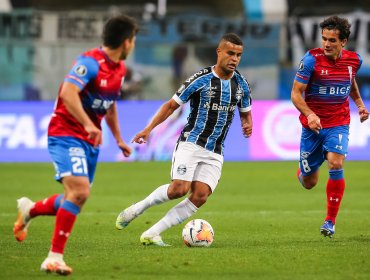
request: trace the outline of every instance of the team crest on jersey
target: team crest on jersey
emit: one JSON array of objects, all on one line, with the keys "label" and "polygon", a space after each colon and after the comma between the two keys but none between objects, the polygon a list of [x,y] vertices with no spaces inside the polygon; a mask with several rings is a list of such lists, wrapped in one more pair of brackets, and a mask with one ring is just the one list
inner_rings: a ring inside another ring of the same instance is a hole
[{"label": "team crest on jersey", "polygon": [[304,68],[304,64],[302,60],[299,65],[299,71],[302,71]]},{"label": "team crest on jersey", "polygon": [[184,175],[186,173],[187,169],[185,165],[184,164],[180,164],[182,165],[179,165],[177,169],[177,173],[180,175]]},{"label": "team crest on jersey", "polygon": [[75,68],[74,72],[79,76],[85,76],[87,74],[87,70],[86,66],[82,65],[79,65],[79,66]]}]

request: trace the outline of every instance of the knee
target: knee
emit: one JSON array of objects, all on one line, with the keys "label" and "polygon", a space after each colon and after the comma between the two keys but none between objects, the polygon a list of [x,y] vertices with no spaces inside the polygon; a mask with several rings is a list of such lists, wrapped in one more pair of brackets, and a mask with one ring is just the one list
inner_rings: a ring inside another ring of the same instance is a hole
[{"label": "knee", "polygon": [[199,207],[204,204],[205,204],[208,198],[208,195],[206,194],[193,194],[190,197],[190,201],[191,199],[192,203],[198,207]]},{"label": "knee", "polygon": [[205,204],[208,198],[212,193],[212,192],[208,191],[197,191],[192,193],[189,198],[195,206],[199,207],[204,204]]},{"label": "knee", "polygon": [[81,205],[82,206],[87,200],[90,194],[90,189],[88,188],[86,189],[80,189],[73,192],[72,193],[71,195],[73,200],[77,205]]},{"label": "knee", "polygon": [[332,170],[338,170],[343,168],[343,161],[341,160],[333,160],[329,162],[329,169]]},{"label": "knee", "polygon": [[182,182],[173,181],[168,189],[168,196],[170,199],[174,199],[179,198],[185,196],[188,192],[190,188],[189,186]]},{"label": "knee", "polygon": [[305,178],[303,177],[302,183],[303,187],[309,190],[313,188],[317,185],[318,180],[315,178]]}]

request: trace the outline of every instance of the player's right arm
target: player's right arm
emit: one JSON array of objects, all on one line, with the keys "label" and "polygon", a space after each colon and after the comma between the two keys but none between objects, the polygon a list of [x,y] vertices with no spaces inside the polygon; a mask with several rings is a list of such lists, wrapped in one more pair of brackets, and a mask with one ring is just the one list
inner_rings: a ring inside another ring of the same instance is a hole
[{"label": "player's right arm", "polygon": [[369,118],[369,113],[361,97],[357,83],[355,79],[354,79],[351,87],[350,96],[356,105],[357,106],[360,118],[360,121],[363,122]]},{"label": "player's right arm", "polygon": [[94,147],[97,147],[102,141],[102,134],[101,130],[96,127],[87,114],[83,108],[79,95],[81,89],[76,85],[72,83],[68,82],[64,82],[59,96],[63,102],[68,112],[80,123],[81,123],[88,134],[90,139],[95,139],[94,143]]},{"label": "player's right arm", "polygon": [[180,107],[180,106],[172,97],[171,99],[162,105],[157,112],[153,117],[149,123],[143,130],[136,134],[131,143],[135,142],[140,144],[142,143],[146,143],[150,134],[151,131],[157,126],[166,120],[176,109]]},{"label": "player's right arm", "polygon": [[296,81],[298,80],[294,80],[293,86],[291,94],[291,100],[295,107],[297,108],[300,113],[307,117],[309,128],[317,133],[319,133],[319,130],[323,128],[322,127],[320,122],[320,118],[311,110],[303,98],[303,94],[307,86],[308,85],[303,83]]}]

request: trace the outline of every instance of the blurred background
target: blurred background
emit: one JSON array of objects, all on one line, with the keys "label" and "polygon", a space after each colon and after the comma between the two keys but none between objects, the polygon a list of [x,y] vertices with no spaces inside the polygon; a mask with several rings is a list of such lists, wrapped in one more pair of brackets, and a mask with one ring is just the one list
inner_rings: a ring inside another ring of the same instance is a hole
[{"label": "blurred background", "polygon": [[[99,45],[102,27],[108,16],[118,13],[125,13],[137,19],[141,26],[134,53],[126,60],[129,71],[122,89],[121,115],[122,131],[127,140],[143,127],[161,103],[172,96],[183,80],[205,66],[214,64],[216,59],[215,49],[220,38],[225,32],[235,32],[241,36],[246,48],[238,70],[250,81],[254,100],[253,109],[256,129],[252,138],[246,143],[240,135],[239,127],[233,126],[230,132],[233,150],[225,151],[226,160],[264,160],[297,159],[300,128],[297,118],[298,114],[289,101],[291,88],[295,73],[301,58],[308,49],[320,46],[321,34],[319,23],[328,16],[335,14],[347,17],[353,25],[348,49],[357,51],[362,55],[363,63],[357,79],[364,100],[370,100],[370,1],[264,0],[232,0],[228,1],[210,0],[197,1],[175,0],[92,0],[88,1],[80,0],[0,0],[0,161],[49,161],[46,148],[46,130],[52,107],[60,85],[75,59],[81,52]],[[160,127],[152,148],[135,147],[136,153],[130,160],[168,160],[179,132],[186,121],[186,109],[172,120]],[[351,129],[351,153],[353,159],[370,159],[370,125],[353,122]],[[103,149],[107,149],[102,161],[123,160],[111,146],[110,136],[106,134]],[[357,112],[353,110],[353,121],[358,121]]]}]

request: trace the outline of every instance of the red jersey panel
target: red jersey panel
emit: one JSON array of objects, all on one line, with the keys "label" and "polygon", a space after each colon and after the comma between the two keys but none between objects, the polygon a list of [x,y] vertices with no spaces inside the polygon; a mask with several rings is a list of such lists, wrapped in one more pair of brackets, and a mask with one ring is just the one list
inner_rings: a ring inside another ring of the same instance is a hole
[{"label": "red jersey panel", "polygon": [[[314,113],[320,118],[322,127],[325,128],[344,125],[350,124],[349,96],[353,80],[361,66],[362,62],[361,58],[358,53],[346,50],[342,50],[341,56],[335,61],[329,59],[324,55],[324,51],[320,48],[315,48],[308,51],[301,61],[300,65],[295,78],[299,82],[307,84],[307,87],[304,93],[304,98],[307,104]],[[307,118],[301,114],[300,121],[304,127],[308,128]]]},{"label": "red jersey panel", "polygon": [[[116,63],[108,58],[101,48],[95,48],[84,53],[77,58],[71,70],[64,79],[64,82],[69,82],[78,86],[81,90],[80,97],[84,110],[96,126],[101,129],[101,121],[107,111],[120,96],[120,90],[126,70],[125,65],[123,61]],[[53,114],[49,125],[48,132],[48,136],[72,136],[83,140],[93,145],[93,140],[88,139],[88,135],[81,124],[69,113],[59,96],[61,88],[60,87]]]}]

